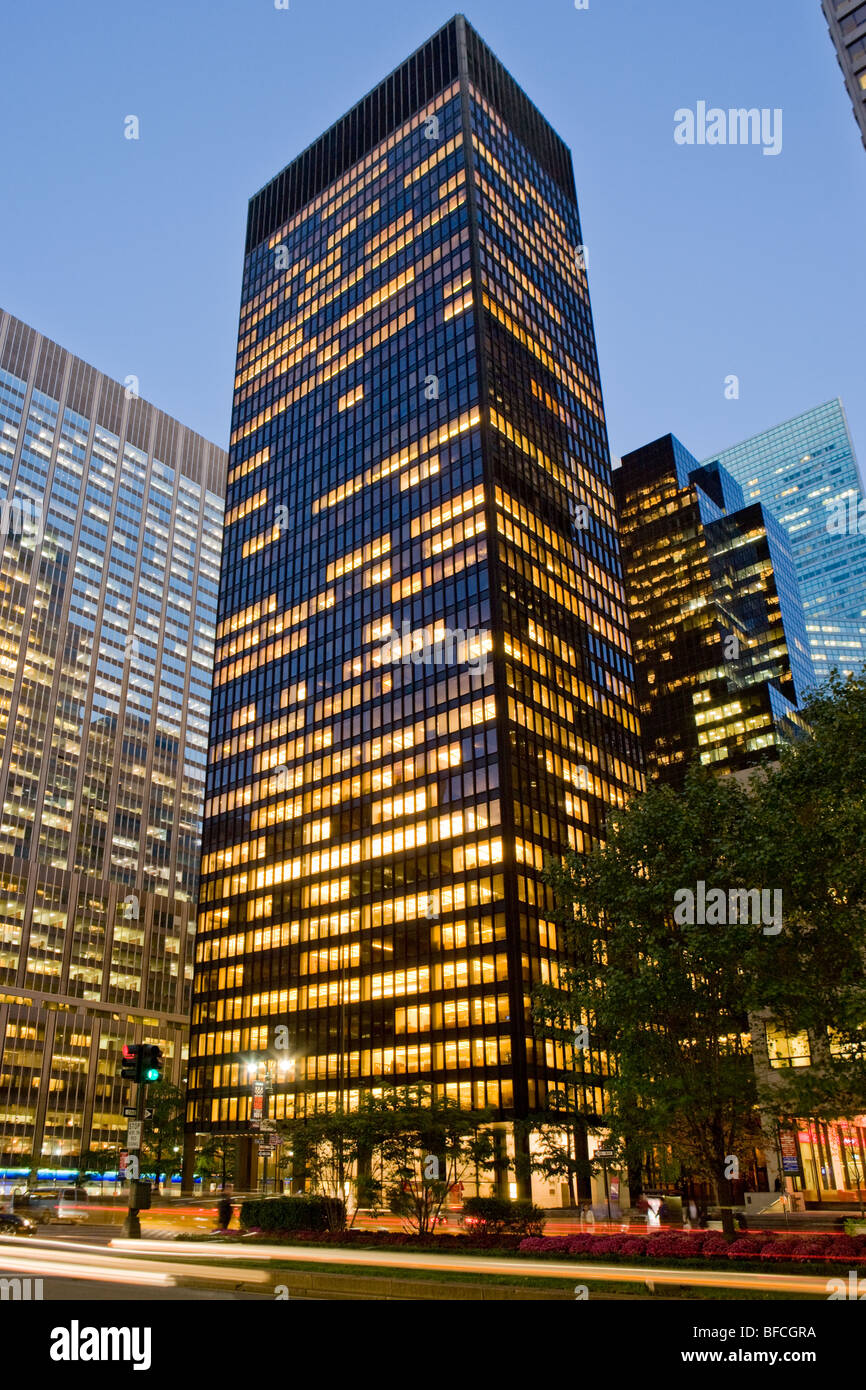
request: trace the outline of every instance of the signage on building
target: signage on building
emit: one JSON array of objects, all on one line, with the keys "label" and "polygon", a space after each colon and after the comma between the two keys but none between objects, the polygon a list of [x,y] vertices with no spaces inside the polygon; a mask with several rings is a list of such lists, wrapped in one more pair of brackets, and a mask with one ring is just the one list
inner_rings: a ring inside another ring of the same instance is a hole
[{"label": "signage on building", "polygon": [[253,1082],[253,1089],[251,1123],[254,1128],[260,1128],[264,1111],[264,1083],[261,1079]]},{"label": "signage on building", "polygon": [[800,1163],[796,1137],[791,1131],[781,1131],[779,1137],[782,1161],[782,1172],[787,1175],[800,1175]]}]

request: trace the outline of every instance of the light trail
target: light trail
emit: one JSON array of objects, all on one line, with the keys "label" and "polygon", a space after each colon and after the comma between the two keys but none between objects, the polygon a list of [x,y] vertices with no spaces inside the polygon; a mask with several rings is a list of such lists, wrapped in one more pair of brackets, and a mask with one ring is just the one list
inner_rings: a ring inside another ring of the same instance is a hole
[{"label": "light trail", "polygon": [[[195,1265],[172,1262],[165,1258],[168,1253],[165,1242],[156,1243],[163,1260],[154,1260],[148,1251],[144,1260],[120,1251],[107,1252],[105,1247],[80,1245],[68,1241],[58,1242],[0,1238],[0,1267],[40,1275],[54,1275],[106,1282],[176,1286],[179,1277],[193,1278],[207,1282],[268,1285],[271,1277],[268,1271],[249,1269],[243,1271],[240,1278],[237,1270],[222,1264],[203,1263]],[[139,1242],[131,1241],[128,1245],[135,1247]]]},{"label": "light trail", "polygon": [[[357,1250],[350,1247],[286,1246],[203,1246],[196,1243],[175,1241],[170,1246],[172,1255],[187,1260],[193,1257],[234,1261],[323,1263],[388,1268],[538,1277],[587,1281],[624,1282],[755,1291],[827,1295],[827,1279],[840,1272],[828,1266],[827,1276],[777,1274],[760,1272],[660,1268],[653,1266],[616,1265],[484,1256],[467,1256],[424,1252]],[[111,1241],[112,1247],[167,1254],[164,1241]]]}]

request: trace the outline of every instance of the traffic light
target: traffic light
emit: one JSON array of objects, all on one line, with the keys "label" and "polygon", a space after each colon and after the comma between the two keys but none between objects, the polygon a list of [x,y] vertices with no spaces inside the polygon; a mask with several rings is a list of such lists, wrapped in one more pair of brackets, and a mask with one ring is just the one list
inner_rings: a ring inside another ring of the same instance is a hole
[{"label": "traffic light", "polygon": [[141,1057],[142,1049],[139,1045],[124,1044],[122,1048],[121,1073],[121,1078],[129,1081],[138,1082],[140,1078]]},{"label": "traffic light", "polygon": [[161,1078],[163,1063],[163,1055],[159,1046],[151,1044],[141,1046],[141,1066],[140,1077],[143,1082],[158,1082]]}]

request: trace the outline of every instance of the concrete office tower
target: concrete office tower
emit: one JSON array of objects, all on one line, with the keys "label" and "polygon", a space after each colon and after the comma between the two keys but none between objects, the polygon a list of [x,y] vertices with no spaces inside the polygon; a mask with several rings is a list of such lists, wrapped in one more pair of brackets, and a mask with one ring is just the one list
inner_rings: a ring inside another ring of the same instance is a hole
[{"label": "concrete office tower", "polygon": [[[429,1085],[464,1106],[493,1106],[506,1130],[573,1074],[572,1058],[534,1040],[528,1010],[533,985],[549,978],[558,953],[550,894],[541,880],[544,857],[597,839],[606,804],[621,804],[640,781],[632,676],[606,432],[571,159],[564,144],[464,19],[457,16],[251,200],[244,271],[216,655],[192,1034],[188,1150],[197,1131],[234,1134],[244,1142],[239,1182],[253,1181],[254,1138],[269,1121],[343,1104],[388,1082]],[[602,1058],[587,1074],[589,1108],[600,1108]]]},{"label": "concrete office tower", "polygon": [[184,1070],[225,474],[225,453],[4,312],[0,316],[0,542],[0,806],[0,1182],[21,1181],[29,1171],[75,1169],[82,1154],[109,1156],[124,1144],[128,1085],[118,1079],[122,1042],[158,1041],[166,1052],[166,1077],[179,1084]]},{"label": "concrete office tower", "polygon": [[695,760],[718,771],[744,772],[772,756],[774,749],[803,726],[796,709],[814,678],[789,545],[784,530],[760,504],[746,505],[741,488],[720,465],[703,466],[671,434],[624,457],[615,479],[632,637],[634,645],[640,717],[648,774],[678,786]]},{"label": "concrete office tower", "polygon": [[866,3],[862,0],[822,0],[822,8],[836,49],[839,62],[865,146],[866,142]]},{"label": "concrete office tower", "polygon": [[837,398],[711,457],[738,479],[748,501],[759,501],[774,514],[787,532],[804,610],[809,644],[817,680],[824,679],[835,666],[844,673],[861,670],[866,662],[866,503],[852,440],[842,402]]}]

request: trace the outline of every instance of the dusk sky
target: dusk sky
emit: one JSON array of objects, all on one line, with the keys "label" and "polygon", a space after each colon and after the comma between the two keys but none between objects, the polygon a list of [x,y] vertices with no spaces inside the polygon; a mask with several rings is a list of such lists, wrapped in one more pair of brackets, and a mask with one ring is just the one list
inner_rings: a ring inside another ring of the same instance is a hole
[{"label": "dusk sky", "polygon": [[[590,0],[586,11],[569,0],[474,0],[464,13],[573,150],[612,451],[621,455],[672,429],[699,459],[839,394],[845,402],[862,466],[865,455],[866,157],[818,0]],[[6,8],[3,25],[4,214],[0,226],[0,304],[118,380],[136,374],[141,394],[219,444],[227,445],[247,199],[455,13],[455,2],[294,0],[282,11],[270,0],[151,0],[147,5],[49,2]],[[776,158],[753,146],[679,146],[674,142],[675,112],[704,102],[710,107],[782,108],[784,146]],[[141,139],[124,139],[126,116],[139,116]],[[729,374],[740,377],[740,400],[724,397]]]}]

